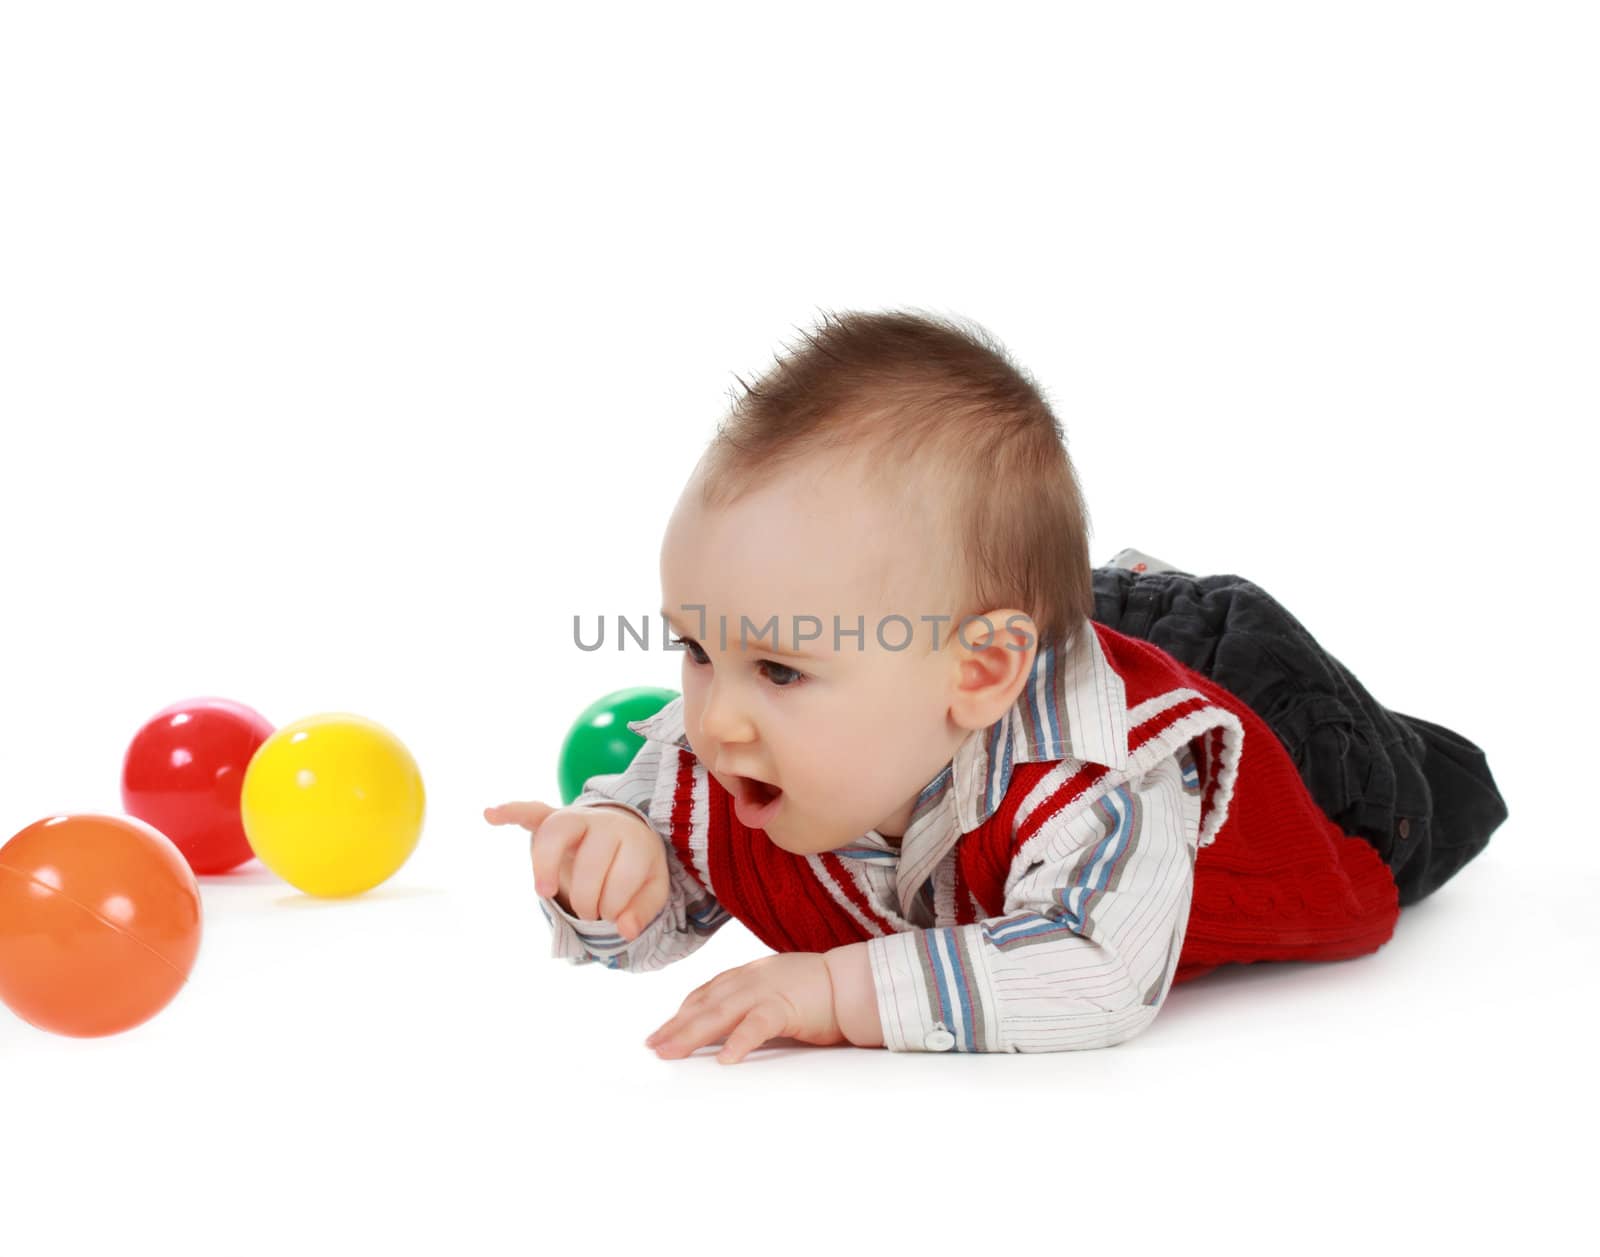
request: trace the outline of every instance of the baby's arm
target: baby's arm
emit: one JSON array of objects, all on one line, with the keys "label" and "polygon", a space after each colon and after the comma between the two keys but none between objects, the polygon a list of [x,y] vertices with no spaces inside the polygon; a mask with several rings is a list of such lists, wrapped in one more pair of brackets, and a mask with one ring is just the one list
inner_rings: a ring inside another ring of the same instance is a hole
[{"label": "baby's arm", "polygon": [[[570,912],[555,896],[540,896],[539,904],[554,933],[551,955],[578,964],[598,962],[610,968],[643,971],[658,969],[693,952],[730,917],[720,904],[703,890],[684,869],[668,839],[650,817],[650,807],[663,761],[663,745],[647,739],[624,772],[590,777],[581,792],[569,806],[610,806],[628,811],[656,833],[663,845],[669,876],[668,898],[660,913],[631,940],[624,940],[614,921],[586,921]],[[675,772],[675,764],[665,770]]]},{"label": "baby's arm", "polygon": [[1131,1038],[1152,1023],[1169,989],[1188,923],[1200,816],[1199,783],[1191,760],[1182,752],[1118,788],[1068,821],[1048,820],[1013,862],[1006,889],[1003,915],[971,924],[901,932],[867,941],[885,1045],[892,1050],[933,1050],[1038,1052],[1111,1046]]}]

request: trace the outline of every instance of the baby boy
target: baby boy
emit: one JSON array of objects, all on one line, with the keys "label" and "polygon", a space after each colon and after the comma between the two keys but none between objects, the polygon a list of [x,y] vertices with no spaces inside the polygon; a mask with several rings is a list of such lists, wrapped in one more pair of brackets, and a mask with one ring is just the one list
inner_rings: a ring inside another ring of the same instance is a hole
[{"label": "baby boy", "polygon": [[828,316],[734,404],[682,491],[661,545],[662,612],[683,654],[681,696],[632,729],[647,739],[625,773],[592,778],[569,807],[522,801],[485,810],[487,821],[529,828],[537,894],[555,933],[555,956],[635,970],[656,969],[691,952],[735,916],[777,953],[723,973],[694,991],[646,1043],[663,1057],[682,1057],[718,1040],[726,1064],[773,1038],[923,1051],[1041,1051],[1112,1046],[1150,1025],[1171,986],[1188,918],[1197,849],[1222,820],[1207,785],[1221,760],[1204,753],[1214,731],[1237,742],[1237,721],[1190,691],[1135,682],[1111,663],[1096,629],[1086,516],[1059,422],[1033,382],[978,328],[905,312]]}]

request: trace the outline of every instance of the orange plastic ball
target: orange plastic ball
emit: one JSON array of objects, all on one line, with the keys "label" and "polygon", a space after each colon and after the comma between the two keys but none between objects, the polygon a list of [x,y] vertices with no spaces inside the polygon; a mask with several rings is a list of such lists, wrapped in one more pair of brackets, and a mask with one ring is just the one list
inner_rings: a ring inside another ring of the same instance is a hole
[{"label": "orange plastic ball", "polygon": [[0,1000],[25,1020],[42,1029],[79,1038],[116,1034],[143,1023],[165,1007],[183,986],[194,964],[201,938],[201,901],[195,876],[177,847],[154,827],[133,817],[78,813],[42,819],[19,832],[0,848]]}]

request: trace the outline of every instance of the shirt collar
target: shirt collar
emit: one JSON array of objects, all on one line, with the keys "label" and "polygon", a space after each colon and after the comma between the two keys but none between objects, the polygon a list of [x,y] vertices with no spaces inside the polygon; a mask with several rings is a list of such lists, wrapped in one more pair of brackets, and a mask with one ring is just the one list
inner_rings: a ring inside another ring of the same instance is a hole
[{"label": "shirt collar", "polygon": [[683,702],[680,694],[669,702],[653,715],[639,720],[626,722],[628,729],[648,740],[667,743],[692,751],[686,735],[683,717]]},{"label": "shirt collar", "polygon": [[[1036,652],[1028,680],[1006,715],[987,728],[970,733],[949,763],[919,793],[901,850],[906,859],[929,844],[939,848],[937,860],[953,839],[976,829],[995,812],[1005,797],[1015,764],[1071,759],[1123,770],[1129,761],[1127,700],[1123,680],[1108,662],[1092,622],[1088,622],[1065,644],[1041,645]],[[641,736],[692,750],[685,732],[681,695],[648,719],[628,722],[628,728]],[[927,824],[941,814],[954,822],[953,827]]]}]

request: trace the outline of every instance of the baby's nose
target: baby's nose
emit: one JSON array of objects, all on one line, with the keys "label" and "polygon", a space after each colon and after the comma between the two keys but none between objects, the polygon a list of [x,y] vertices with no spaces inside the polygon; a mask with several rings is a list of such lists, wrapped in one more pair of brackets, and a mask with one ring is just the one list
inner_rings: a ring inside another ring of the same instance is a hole
[{"label": "baby's nose", "polygon": [[716,743],[745,744],[754,740],[755,729],[736,697],[724,688],[721,692],[709,694],[700,715],[700,727],[705,741]]}]

